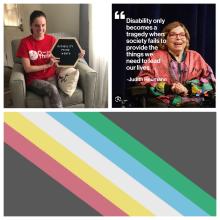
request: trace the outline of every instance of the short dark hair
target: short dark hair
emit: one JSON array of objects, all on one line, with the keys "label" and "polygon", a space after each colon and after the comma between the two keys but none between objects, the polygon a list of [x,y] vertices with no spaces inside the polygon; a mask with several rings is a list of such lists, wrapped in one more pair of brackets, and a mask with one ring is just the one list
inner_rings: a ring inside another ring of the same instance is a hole
[{"label": "short dark hair", "polygon": [[[30,16],[30,27],[34,21],[37,17],[44,17],[46,20],[46,14],[43,12],[39,10],[36,10],[32,12]],[[32,29],[31,32],[32,34]]]}]

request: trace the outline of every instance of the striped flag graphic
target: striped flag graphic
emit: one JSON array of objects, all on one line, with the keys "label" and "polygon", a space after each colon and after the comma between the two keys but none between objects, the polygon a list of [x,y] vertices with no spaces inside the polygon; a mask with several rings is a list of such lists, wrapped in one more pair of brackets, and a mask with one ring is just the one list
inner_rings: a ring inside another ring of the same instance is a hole
[{"label": "striped flag graphic", "polygon": [[[73,195],[77,197],[91,208],[101,215],[106,216],[216,216],[216,201],[215,197],[189,178],[175,167],[154,152],[147,146],[106,114],[93,112],[79,112],[75,113],[67,112],[52,112],[46,113],[40,112],[36,113],[24,112],[19,113],[7,112],[4,116],[4,140],[7,147],[11,149],[33,164]],[[130,113],[127,117],[135,116]],[[5,165],[5,173],[7,173],[7,168]],[[10,215],[10,211],[4,214]],[[146,140],[149,138],[146,133]],[[6,192],[5,201],[7,196]]]}]

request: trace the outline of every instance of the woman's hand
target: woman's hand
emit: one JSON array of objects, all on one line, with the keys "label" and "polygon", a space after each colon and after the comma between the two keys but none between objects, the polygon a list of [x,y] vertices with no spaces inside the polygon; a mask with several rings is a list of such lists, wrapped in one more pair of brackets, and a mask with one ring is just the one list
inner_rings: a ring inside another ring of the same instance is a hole
[{"label": "woman's hand", "polygon": [[78,55],[79,58],[84,58],[85,52],[85,50],[81,50],[79,54]]},{"label": "woman's hand", "polygon": [[53,66],[55,63],[57,65],[59,62],[60,61],[59,58],[54,58],[56,57],[52,56],[50,58],[49,64],[48,62],[49,67]]},{"label": "woman's hand", "polygon": [[178,82],[177,83],[173,83],[172,87],[171,88],[171,89],[173,92],[182,96],[187,96],[188,94],[188,90],[185,86]]}]

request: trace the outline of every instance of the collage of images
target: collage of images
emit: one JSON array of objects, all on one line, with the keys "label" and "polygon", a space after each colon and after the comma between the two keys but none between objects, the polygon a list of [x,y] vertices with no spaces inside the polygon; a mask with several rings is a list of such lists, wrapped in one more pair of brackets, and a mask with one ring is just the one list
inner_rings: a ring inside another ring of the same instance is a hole
[{"label": "collage of images", "polygon": [[[216,84],[215,76],[216,44],[215,4],[112,4],[112,36],[106,24],[106,19],[99,19],[100,14],[96,4],[4,4],[4,108],[11,108],[215,108]],[[109,43],[107,39],[111,39],[112,51],[111,63],[109,59]],[[112,73],[109,72],[109,65],[111,65]]]},{"label": "collage of images", "polygon": [[101,216],[116,217],[162,216],[168,220],[173,215],[178,220],[183,216],[216,217],[218,209],[217,202],[217,122],[216,83],[218,64],[216,60],[218,48],[217,39],[218,30],[217,19],[217,3],[191,3],[146,3],[116,3],[112,0],[93,0],[86,4],[72,1],[36,3],[2,3],[3,11],[4,80],[3,135],[4,145],[2,149],[3,217],[26,217],[33,219],[55,216],[60,220],[65,216],[78,217]]}]

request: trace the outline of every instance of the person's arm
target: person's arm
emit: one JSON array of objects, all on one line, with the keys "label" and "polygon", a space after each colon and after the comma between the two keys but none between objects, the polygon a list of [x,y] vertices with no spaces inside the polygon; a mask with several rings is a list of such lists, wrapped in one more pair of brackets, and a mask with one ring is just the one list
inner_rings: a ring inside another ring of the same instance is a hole
[{"label": "person's arm", "polygon": [[22,58],[22,64],[26,73],[36,72],[40,71],[45,70],[50,67],[49,63],[47,64],[36,66],[38,65],[31,65],[30,62],[29,58]]},{"label": "person's arm", "polygon": [[54,65],[54,64],[58,62],[55,58],[51,57],[50,60],[50,62],[46,64],[40,65],[31,65],[30,60],[29,58],[22,58],[22,64],[26,73],[38,72],[39,71],[45,70],[49,68]]}]

